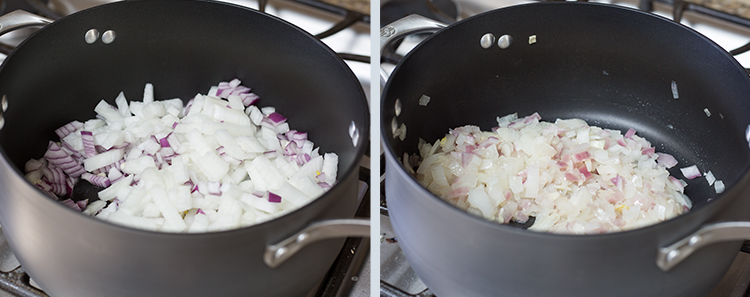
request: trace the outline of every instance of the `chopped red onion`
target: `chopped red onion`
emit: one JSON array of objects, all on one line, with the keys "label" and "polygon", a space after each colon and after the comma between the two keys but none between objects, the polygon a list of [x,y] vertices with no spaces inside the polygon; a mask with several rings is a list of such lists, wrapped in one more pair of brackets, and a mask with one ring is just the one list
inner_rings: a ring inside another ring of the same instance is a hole
[{"label": "chopped red onion", "polygon": [[246,94],[241,94],[239,95],[242,101],[245,106],[250,106],[256,104],[260,99],[260,98],[257,94],[253,93],[248,93]]},{"label": "chopped red onion", "polygon": [[83,200],[77,201],[75,202],[79,209],[80,210],[86,209],[87,206],[89,202],[89,199],[85,199]]},{"label": "chopped red onion", "polygon": [[70,208],[75,210],[80,211],[82,210],[80,206],[74,201],[71,199],[66,199],[59,202],[66,206]]},{"label": "chopped red onion", "polygon": [[286,134],[288,140],[291,141],[295,142],[298,147],[303,147],[304,143],[308,138],[307,133],[305,132],[301,132],[294,130],[290,130],[285,133],[285,136]]},{"label": "chopped red onion", "polygon": [[672,155],[664,153],[655,153],[658,155],[657,159],[657,163],[667,168],[671,168],[678,164],[678,162]]},{"label": "chopped red onion", "polygon": [[632,128],[629,128],[625,134],[624,137],[630,139],[636,134],[636,130]]},{"label": "chopped red onion", "polygon": [[701,174],[699,170],[696,165],[692,165],[692,166],[681,168],[680,169],[685,178],[689,179],[693,179],[701,176]]},{"label": "chopped red onion", "polygon": [[274,150],[270,150],[272,151],[267,151],[263,152],[263,155],[267,158],[275,158],[277,156],[277,152]]},{"label": "chopped red onion", "polygon": [[84,173],[85,169],[69,155],[64,151],[61,148],[57,143],[50,141],[48,148],[44,156],[51,164],[62,169],[67,174],[73,177],[77,177]]},{"label": "chopped red onion", "polygon": [[124,177],[124,175],[119,169],[115,168],[111,168],[108,170],[108,174],[107,177],[110,181],[112,183],[119,181],[120,179]]},{"label": "chopped red onion", "polygon": [[272,203],[280,203],[281,201],[281,196],[278,195],[271,192],[270,191],[268,197],[269,195],[268,201]]},{"label": "chopped red onion", "polygon": [[574,162],[579,162],[590,159],[591,157],[591,155],[589,151],[582,151],[584,152],[580,152],[573,155],[573,158]]},{"label": "chopped red onion", "polygon": [[92,157],[98,153],[96,149],[95,140],[92,132],[88,131],[83,131],[82,129],[81,134],[81,136],[84,148],[84,153],[86,157]]},{"label": "chopped red onion", "polygon": [[655,148],[656,147],[649,147],[641,150],[642,154],[650,156],[654,155],[656,153]]},{"label": "chopped red onion", "polygon": [[[159,139],[159,142],[162,148],[169,147],[170,147],[170,144],[168,140],[168,137],[164,137],[164,138]],[[170,134],[171,136],[171,133]]]},{"label": "chopped red onion", "polygon": [[110,186],[111,182],[109,178],[104,176],[97,175],[86,172],[81,175],[81,178],[89,182],[94,185],[105,188]]},{"label": "chopped red onion", "polygon": [[82,123],[78,121],[73,121],[55,130],[55,132],[59,137],[60,139],[64,138],[71,133],[75,132],[79,129],[83,128],[83,123]]},{"label": "chopped red onion", "polygon": [[305,153],[299,155],[298,156],[297,154],[295,160],[300,167],[311,160],[311,156],[309,154]]},{"label": "chopped red onion", "polygon": [[322,188],[325,189],[329,189],[332,187],[326,182],[320,182],[316,183]]},{"label": "chopped red onion", "polygon": [[286,122],[287,118],[278,113],[274,112],[271,112],[266,118],[271,121],[271,123],[275,125],[279,125],[285,122]]}]

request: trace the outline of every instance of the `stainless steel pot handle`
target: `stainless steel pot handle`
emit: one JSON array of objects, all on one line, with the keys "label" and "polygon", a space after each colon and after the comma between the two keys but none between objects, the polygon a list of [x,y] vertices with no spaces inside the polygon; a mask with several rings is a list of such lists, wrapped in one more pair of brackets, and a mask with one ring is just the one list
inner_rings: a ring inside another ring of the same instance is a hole
[{"label": "stainless steel pot handle", "polygon": [[3,35],[12,31],[23,28],[30,27],[38,27],[45,26],[53,22],[53,20],[46,18],[21,10],[15,10],[0,17],[0,35]]},{"label": "stainless steel pot handle", "polygon": [[727,241],[734,241],[748,239],[750,238],[750,222],[725,222],[707,225],[703,227],[689,236],[666,247],[663,247],[658,250],[656,262],[657,266],[664,271],[668,271],[681,262],[699,248],[715,243]]},{"label": "stainless steel pot handle", "polygon": [[[427,18],[417,14],[413,14],[402,18],[392,23],[385,26],[380,29],[380,48],[381,56],[386,50],[386,49],[396,41],[401,39],[409,35],[420,33],[435,32],[448,26],[447,24]],[[387,73],[381,68],[381,86],[385,85],[388,77]]]},{"label": "stainless steel pot handle", "polygon": [[288,259],[304,247],[312,243],[324,239],[342,237],[370,237],[370,219],[335,219],[314,223],[301,231],[276,244],[268,246],[264,254],[264,261],[269,267],[274,268],[278,266]]}]

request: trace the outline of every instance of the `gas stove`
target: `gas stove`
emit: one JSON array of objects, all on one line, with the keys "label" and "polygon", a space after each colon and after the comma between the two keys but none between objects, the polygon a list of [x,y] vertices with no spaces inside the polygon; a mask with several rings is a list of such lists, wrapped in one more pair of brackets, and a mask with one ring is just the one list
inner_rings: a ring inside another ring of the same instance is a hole
[{"label": "gas stove", "polygon": [[[603,0],[594,2],[606,3],[641,9],[671,19],[676,20],[706,36],[734,55],[738,62],[746,68],[750,68],[750,54],[742,54],[750,48],[750,2],[738,0]],[[430,297],[435,296],[410,267],[400,248],[389,219],[384,186],[385,182],[381,176],[380,219],[380,296],[393,297]],[[417,14],[449,24],[486,11],[513,5],[534,2],[522,0],[427,0],[421,1],[399,0],[383,0],[381,4],[381,27],[410,14]],[[729,270],[708,297],[750,297],[750,241],[746,241]],[[406,37],[394,52],[383,54],[383,68],[388,74],[400,58],[426,37],[422,35]],[[385,168],[384,157],[381,153],[381,168]]]},{"label": "gas stove", "polygon": [[[370,80],[370,66],[369,61],[370,47],[369,16],[370,0],[325,0],[321,1],[309,0],[228,0],[227,2],[260,10],[285,20],[315,35],[342,57],[355,74],[369,98]],[[369,270],[370,242],[369,238],[348,238],[335,261],[322,281],[304,297],[347,296],[355,297],[370,296],[370,274]],[[48,296],[30,277],[18,262],[3,236],[0,226],[0,297],[39,297]],[[113,1],[107,0],[0,0],[0,15],[20,9],[41,15],[54,20],[79,10]],[[369,165],[369,157],[365,156],[360,169],[360,191],[358,199],[360,204],[356,217],[369,217],[370,211],[369,184],[370,180]],[[25,28],[0,37],[0,62],[16,46],[37,29]]]}]

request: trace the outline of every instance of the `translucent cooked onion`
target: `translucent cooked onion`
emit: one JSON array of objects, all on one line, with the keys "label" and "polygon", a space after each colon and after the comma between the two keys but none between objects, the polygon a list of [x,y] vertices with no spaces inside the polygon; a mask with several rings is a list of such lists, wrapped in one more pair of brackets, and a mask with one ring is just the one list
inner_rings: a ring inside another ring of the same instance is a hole
[{"label": "translucent cooked onion", "polygon": [[517,222],[524,223],[532,216],[536,219],[529,229],[544,232],[575,234],[592,234],[621,231],[638,228],[666,220],[688,211],[692,203],[683,193],[685,182],[669,175],[667,168],[675,165],[674,158],[664,153],[656,153],[652,146],[632,129],[623,134],[619,131],[590,126],[581,119],[557,120],[553,123],[540,121],[541,117],[535,113],[520,120],[515,114],[497,118],[498,126],[491,131],[481,131],[479,127],[469,125],[453,129],[443,138],[430,145],[420,139],[419,149],[421,161],[416,172],[417,180],[434,194],[468,212],[501,223]]}]

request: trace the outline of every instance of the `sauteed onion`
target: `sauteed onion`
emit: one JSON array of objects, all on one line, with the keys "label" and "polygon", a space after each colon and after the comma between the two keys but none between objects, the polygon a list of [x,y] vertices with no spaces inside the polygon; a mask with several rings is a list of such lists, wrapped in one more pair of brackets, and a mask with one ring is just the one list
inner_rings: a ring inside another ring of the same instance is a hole
[{"label": "sauteed onion", "polygon": [[[470,125],[451,129],[445,137],[431,144],[420,139],[419,149],[421,161],[415,173],[418,181],[437,196],[475,215],[503,223],[526,223],[534,216],[535,220],[529,229],[543,232],[585,234],[612,232],[633,229],[663,221],[688,211],[692,205],[690,200],[684,193],[686,182],[669,175],[668,169],[678,164],[672,155],[656,152],[649,142],[630,129],[624,135],[619,131],[590,126],[581,119],[557,120],[553,123],[541,121],[541,117],[536,113],[520,119],[514,114],[497,118],[498,126],[491,131],[481,131],[479,127]],[[405,164],[408,168],[416,162],[405,155]],[[695,171],[690,170],[688,178],[694,178]]]}]

